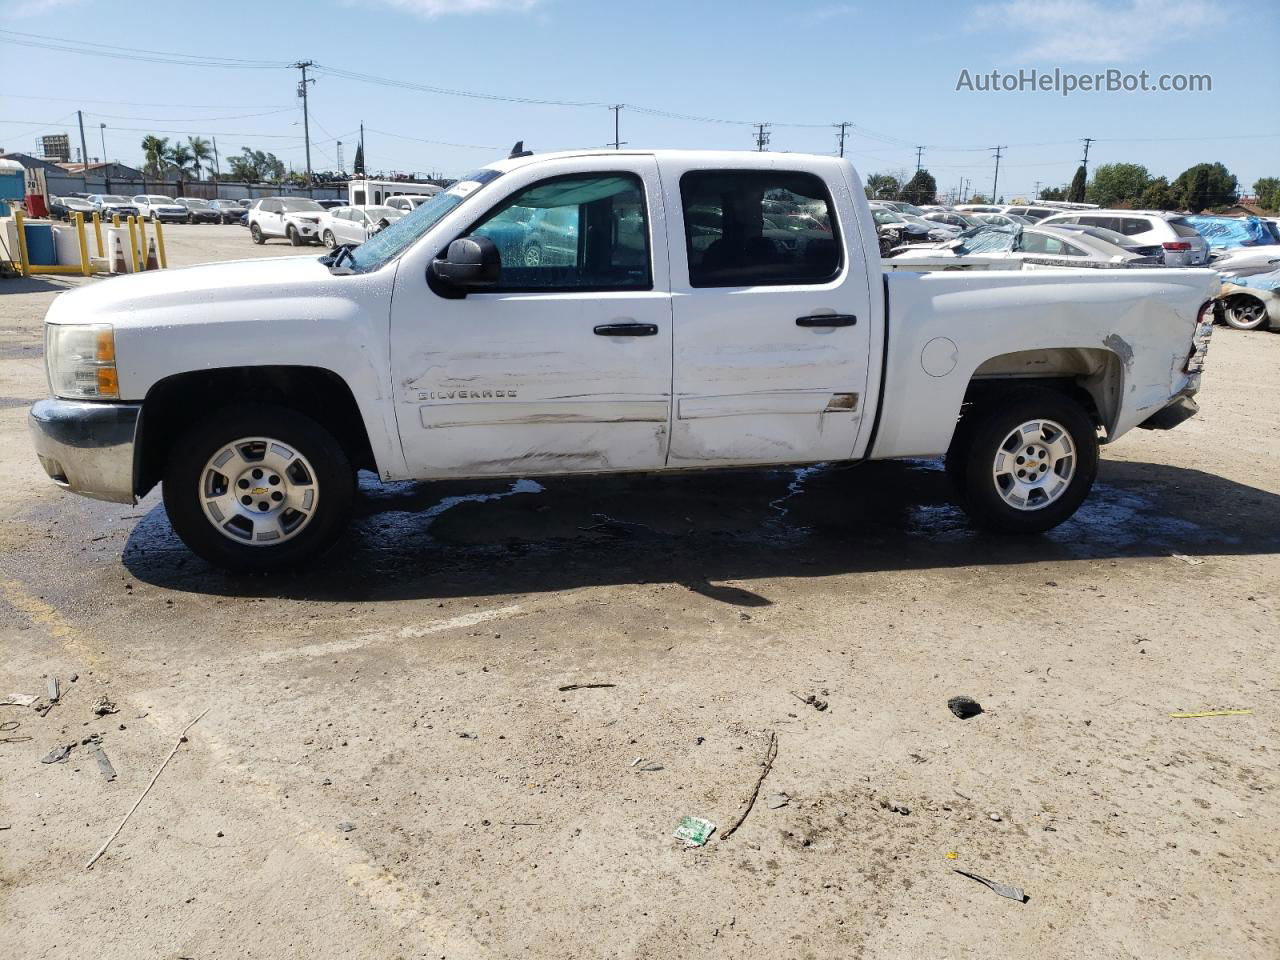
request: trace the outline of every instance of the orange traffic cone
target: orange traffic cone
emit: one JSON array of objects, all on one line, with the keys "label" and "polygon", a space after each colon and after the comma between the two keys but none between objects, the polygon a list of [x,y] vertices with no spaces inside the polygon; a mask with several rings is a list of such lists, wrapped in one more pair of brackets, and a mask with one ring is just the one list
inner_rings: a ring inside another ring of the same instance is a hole
[{"label": "orange traffic cone", "polygon": [[149,239],[145,268],[147,270],[159,269],[156,245],[154,237]]},{"label": "orange traffic cone", "polygon": [[124,253],[120,236],[117,233],[114,238],[115,244],[112,252],[110,272],[114,274],[123,274],[128,272],[128,265]]}]

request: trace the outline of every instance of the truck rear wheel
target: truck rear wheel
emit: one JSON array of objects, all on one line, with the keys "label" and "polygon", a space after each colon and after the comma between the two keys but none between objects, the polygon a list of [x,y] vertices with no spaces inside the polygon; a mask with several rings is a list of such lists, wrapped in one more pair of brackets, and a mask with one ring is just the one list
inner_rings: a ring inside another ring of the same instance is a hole
[{"label": "truck rear wheel", "polygon": [[293,410],[264,405],[224,409],[194,427],[173,446],[162,482],[165,509],[177,534],[189,548],[215,566],[238,572],[272,572],[301,566],[319,556],[344,531],[355,494],[354,472],[345,451],[335,437],[319,423]]},{"label": "truck rear wheel", "polygon": [[1096,476],[1098,457],[1097,431],[1089,415],[1074,400],[1051,390],[1025,389],[1003,395],[973,413],[971,423],[961,434],[964,449],[956,452],[963,466],[961,498],[967,512],[979,527],[1001,533],[1042,533],[1062,523],[1073,515],[1090,491]]}]

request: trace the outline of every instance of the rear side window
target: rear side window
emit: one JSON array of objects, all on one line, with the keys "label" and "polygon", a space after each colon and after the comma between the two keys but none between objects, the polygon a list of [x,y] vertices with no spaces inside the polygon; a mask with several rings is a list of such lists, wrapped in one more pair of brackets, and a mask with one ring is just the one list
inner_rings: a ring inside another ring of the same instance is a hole
[{"label": "rear side window", "polygon": [[689,280],[692,287],[726,287],[765,285],[816,284],[832,280],[842,267],[834,205],[824,182],[814,174],[782,171],[697,171],[684,174],[680,183],[689,266]]},{"label": "rear side window", "polygon": [[1111,227],[1126,236],[1133,236],[1151,231],[1153,227],[1150,221],[1139,218],[1128,217],[1120,219],[1119,227]]}]

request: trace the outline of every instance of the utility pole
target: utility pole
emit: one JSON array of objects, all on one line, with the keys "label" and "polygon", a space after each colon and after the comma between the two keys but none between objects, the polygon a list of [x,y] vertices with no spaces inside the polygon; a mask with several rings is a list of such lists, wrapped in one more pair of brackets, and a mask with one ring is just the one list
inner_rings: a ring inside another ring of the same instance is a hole
[{"label": "utility pole", "polygon": [[997,192],[999,165],[1002,153],[1008,146],[997,146],[992,148],[996,152],[994,153],[995,161],[995,170],[993,180],[992,196],[989,202],[994,203],[998,203],[998,190]]},{"label": "utility pole", "polygon": [[770,124],[766,123],[757,123],[757,129],[756,140],[758,152],[763,152],[770,139],[770,135],[768,131]]},{"label": "utility pole", "polygon": [[1084,145],[1084,150],[1082,164],[1086,171],[1086,178],[1087,176],[1087,168],[1088,156],[1091,143],[1095,142],[1095,138],[1082,138],[1082,142]]},{"label": "utility pole", "polygon": [[367,177],[368,163],[367,155],[365,151],[364,130],[363,123],[361,120],[359,128],[359,149],[362,168],[360,172],[360,176]]},{"label": "utility pole", "polygon": [[619,130],[620,124],[619,120],[620,110],[626,105],[622,104],[615,104],[609,108],[614,112],[615,140],[608,145],[614,146],[615,150],[619,150],[625,142],[620,141],[620,135]]},{"label": "utility pole", "polygon": [[109,194],[111,190],[109,169],[110,171],[110,166],[105,146],[105,135],[106,123],[100,123],[100,134],[102,146],[102,158],[104,165],[104,191]]},{"label": "utility pole", "polygon": [[839,128],[839,156],[844,157],[846,134],[847,128],[852,124],[846,121],[835,125]]},{"label": "utility pole", "polygon": [[304,122],[304,133],[306,160],[306,183],[309,189],[312,185],[312,172],[309,133],[308,97],[307,88],[308,83],[314,83],[314,79],[308,80],[306,73],[308,68],[314,66],[314,61],[299,61],[292,66],[301,70],[301,80],[298,87],[298,94],[303,100]]},{"label": "utility pole", "polygon": [[922,154],[925,148],[924,146],[916,146],[917,160],[916,172],[919,173],[921,169],[922,164],[921,157],[922,159]]},{"label": "utility pole", "polygon": [[77,114],[81,143],[81,150],[82,172],[85,179],[87,191],[87,168],[89,160],[87,152],[82,111],[77,110]]},{"label": "utility pole", "polygon": [[219,158],[216,137],[212,137],[212,146],[214,158],[214,178],[216,183],[220,175]]},{"label": "utility pole", "polygon": [[1035,181],[1034,200],[1038,201],[1039,194],[1041,185],[1041,181]]},{"label": "utility pole", "polygon": [[337,163],[338,171],[341,175],[344,169],[343,154],[343,143],[340,139],[336,144],[337,156]]}]

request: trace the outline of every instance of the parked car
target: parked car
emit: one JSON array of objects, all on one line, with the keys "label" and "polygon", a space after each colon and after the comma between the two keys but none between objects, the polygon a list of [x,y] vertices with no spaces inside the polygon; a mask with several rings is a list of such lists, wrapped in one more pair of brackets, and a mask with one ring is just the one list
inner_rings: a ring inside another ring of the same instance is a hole
[{"label": "parked car", "polygon": [[960,232],[984,225],[982,221],[973,216],[959,211],[952,210],[940,211],[929,211],[922,215],[922,219],[957,228]]},{"label": "parked car", "polygon": [[377,232],[401,218],[400,212],[388,206],[369,205],[365,206],[344,206],[325,211],[320,222],[321,242],[332,249],[343,244],[360,244]]},{"label": "parked car", "polygon": [[1060,212],[1038,222],[1043,226],[1067,223],[1075,223],[1106,228],[1132,238],[1144,246],[1160,244],[1164,252],[1164,264],[1174,266],[1195,266],[1207,263],[1209,255],[1209,244],[1182,215],[1153,211],[1102,210]]},{"label": "parked car", "polygon": [[960,235],[961,229],[955,226],[926,219],[923,217],[900,211],[899,216],[911,224],[916,224],[925,228],[928,232],[927,236],[930,241],[945,241],[954,239]]},{"label": "parked car", "polygon": [[907,258],[919,255],[925,249],[932,256],[970,256],[1024,258],[1070,258],[1105,263],[1155,266],[1162,262],[1157,256],[1144,257],[1107,241],[1079,231],[1045,225],[1026,227],[1015,225],[990,225],[968,231],[954,241],[925,248],[914,246],[897,248]]},{"label": "parked car", "polygon": [[108,219],[117,215],[123,218],[129,216],[136,216],[140,214],[139,207],[128,198],[119,195],[107,194],[94,194],[89,196],[88,200],[99,213],[101,217]]},{"label": "parked car", "polygon": [[178,198],[176,202],[187,210],[186,222],[191,223],[218,223],[221,219],[220,213],[206,200],[195,198]]},{"label": "parked car", "polygon": [[69,196],[51,197],[48,207],[50,218],[68,221],[73,219],[74,214],[80,213],[87,221],[96,210],[93,204],[87,200]]},{"label": "parked car", "polygon": [[[368,242],[321,257],[260,258],[138,274],[78,287],[53,299],[46,316],[46,373],[53,396],[34,405],[29,420],[40,464],[55,483],[72,492],[128,504],[161,482],[167,519],[186,545],[218,567],[268,572],[303,564],[337,541],[355,505],[357,469],[371,468],[385,481],[685,470],[943,455],[964,508],[979,526],[1009,533],[1044,532],[1072,516],[1093,487],[1102,439],[1111,444],[1135,427],[1169,428],[1194,415],[1218,279],[1208,270],[947,273],[884,272],[876,251],[862,246],[874,222],[850,162],[829,156],[698,151],[590,152],[513,156],[472,173]],[[583,239],[563,261],[505,262],[486,228],[515,208],[560,221]],[[763,238],[762,197],[782,193],[824,204],[832,231],[827,241],[788,253]],[[634,209],[648,243],[638,259],[611,227]],[[695,237],[686,215],[694,208],[719,210],[719,237]],[[271,197],[252,211],[279,205],[279,219],[321,216],[303,201]]]},{"label": "parked car", "polygon": [[900,213],[908,213],[916,216],[920,216],[926,211],[922,207],[903,201],[878,200],[872,202],[872,206],[879,204]]},{"label": "parked car", "polygon": [[224,224],[239,223],[246,217],[247,210],[242,201],[217,199],[209,202],[210,209],[214,210],[218,215],[220,222]]},{"label": "parked car", "polygon": [[1005,206],[1000,212],[1007,214],[1022,216],[1033,222],[1037,222],[1047,217],[1063,211],[1051,207],[1031,205],[1027,206],[1021,205]]},{"label": "parked car", "polygon": [[188,209],[172,197],[161,195],[135,195],[132,200],[142,216],[148,219],[156,218],[163,222],[186,222],[188,218]]},{"label": "parked car", "polygon": [[320,221],[325,211],[317,202],[308,198],[284,197],[270,197],[257,200],[248,212],[247,220],[253,241],[259,245],[274,237],[287,238],[294,246],[320,241]]},{"label": "parked car", "polygon": [[1004,226],[1029,225],[1032,221],[1025,217],[997,212],[981,212],[975,211],[969,215],[981,223]]},{"label": "parked car", "polygon": [[431,197],[424,195],[400,195],[386,198],[383,204],[399,211],[403,214],[409,214],[419,206],[428,201]]},{"label": "parked car", "polygon": [[1000,213],[1002,209],[1001,205],[983,204],[968,204],[956,204],[954,209],[961,212],[972,213]]},{"label": "parked car", "polygon": [[1270,329],[1280,332],[1280,244],[1225,249],[1214,254],[1211,265],[1221,278],[1223,285],[1218,298],[1222,304],[1222,319],[1227,325],[1239,330]]},{"label": "parked car", "polygon": [[891,237],[896,242],[907,242],[912,243],[928,241],[931,228],[920,224],[907,221],[899,212],[881,207],[871,211],[878,233]]},{"label": "parked car", "polygon": [[316,201],[321,207],[327,210],[331,210],[346,206],[348,202],[340,199],[321,199]]},{"label": "parked car", "polygon": [[1080,232],[1115,245],[1140,257],[1151,257],[1158,263],[1163,263],[1164,251],[1160,244],[1144,244],[1132,237],[1126,236],[1106,228],[1072,223],[1056,223],[1049,225],[1055,228]]}]

